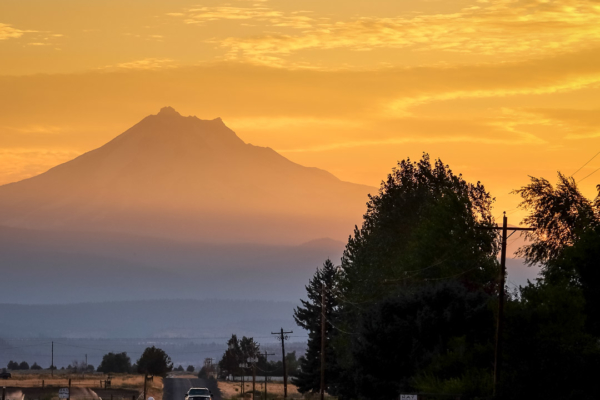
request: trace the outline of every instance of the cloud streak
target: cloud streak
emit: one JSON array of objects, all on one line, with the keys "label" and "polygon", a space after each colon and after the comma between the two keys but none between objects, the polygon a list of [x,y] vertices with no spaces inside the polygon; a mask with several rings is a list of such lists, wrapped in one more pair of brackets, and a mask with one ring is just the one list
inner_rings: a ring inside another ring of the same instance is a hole
[{"label": "cloud streak", "polygon": [[[356,51],[379,49],[408,49],[419,52],[428,51],[446,52],[518,59],[584,49],[600,44],[600,31],[597,27],[600,19],[600,4],[593,0],[569,0],[555,1],[533,0],[489,0],[453,13],[441,14],[422,14],[392,17],[363,17],[346,20],[331,21],[305,15],[293,15],[261,6],[248,8],[232,7],[205,7],[188,11],[184,22],[192,24],[224,19],[241,20],[252,20],[263,23],[271,32],[250,37],[231,37],[217,41],[227,50],[229,59],[244,59],[258,63],[271,64],[282,61],[287,56],[303,51],[341,49]],[[302,28],[302,33],[272,32],[272,27],[287,27]]]},{"label": "cloud streak", "polygon": [[36,32],[37,31],[27,30],[22,30],[14,28],[10,25],[8,24],[0,23],[0,40],[3,40],[19,38],[23,36],[26,33]]}]

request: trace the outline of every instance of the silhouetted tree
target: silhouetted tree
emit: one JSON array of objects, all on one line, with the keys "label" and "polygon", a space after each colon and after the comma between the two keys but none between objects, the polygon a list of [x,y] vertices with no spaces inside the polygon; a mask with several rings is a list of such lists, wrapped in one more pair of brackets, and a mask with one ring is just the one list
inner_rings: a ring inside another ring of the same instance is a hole
[{"label": "silhouetted tree", "polygon": [[190,365],[188,365],[188,367],[186,369],[187,372],[194,372],[195,370],[194,366]]},{"label": "silhouetted tree", "polygon": [[184,370],[183,366],[181,365],[177,366],[179,367],[174,368],[174,372],[175,371],[183,372]]},{"label": "silhouetted tree", "polygon": [[600,338],[600,293],[597,289],[600,285],[600,268],[598,262],[600,258],[600,196],[591,201],[581,194],[574,179],[559,173],[559,181],[555,188],[546,179],[531,178],[531,183],[514,192],[522,197],[521,208],[529,212],[528,216],[524,219],[524,223],[537,230],[526,235],[532,243],[520,249],[519,254],[525,257],[529,264],[541,264],[543,278],[547,284],[581,289],[585,305],[587,331]]},{"label": "silhouetted tree", "polygon": [[10,370],[18,370],[19,368],[19,364],[17,362],[10,360],[8,364],[7,365],[7,369]]},{"label": "silhouetted tree", "polygon": [[472,184],[465,181],[461,175],[456,175],[439,159],[433,166],[425,153],[420,161],[411,163],[410,159],[402,160],[382,184],[378,195],[370,196],[362,227],[354,230],[354,236],[350,237],[342,258],[343,275],[340,281],[344,299],[354,303],[375,302],[386,297],[400,286],[426,284],[429,280],[452,276],[473,287],[488,287],[494,284],[497,273],[497,232],[478,228],[495,225],[491,210],[493,200],[481,183]]},{"label": "silhouetted tree", "polygon": [[34,361],[33,365],[31,365],[30,369],[33,370],[42,370],[42,367],[40,366],[35,362]]},{"label": "silhouetted tree", "polygon": [[235,334],[232,334],[232,337],[227,341],[228,348],[223,355],[222,359],[219,362],[219,369],[227,375],[230,374],[235,376],[240,374],[241,372],[239,365],[242,361],[242,352],[240,348],[240,343]]},{"label": "silhouetted tree", "polygon": [[22,361],[19,365],[19,370],[28,370],[30,369],[29,365],[26,361]]},{"label": "silhouetted tree", "polygon": [[598,339],[586,332],[585,300],[580,289],[569,285],[541,282],[530,284],[522,289],[519,296],[509,301],[506,306],[505,334],[502,371],[499,392],[499,399],[519,399],[530,398],[554,400],[584,399],[589,400],[600,398],[600,388],[597,383],[597,373],[600,369],[600,350],[598,346]]},{"label": "silhouetted tree", "polygon": [[[356,397],[356,371],[359,366],[353,348],[353,338],[357,335],[356,326],[372,307],[388,298],[396,296],[398,292],[409,294],[441,281],[453,280],[472,291],[483,290],[488,293],[494,293],[497,285],[499,238],[496,231],[482,228],[496,226],[491,209],[494,200],[480,182],[470,184],[461,175],[457,175],[439,159],[432,165],[428,154],[424,154],[421,160],[413,162],[409,159],[401,161],[382,184],[378,194],[370,196],[361,228],[356,227],[345,248],[338,283],[340,289],[337,294],[339,307],[337,329],[346,333],[335,336],[334,345],[339,371],[332,393],[344,399]],[[381,360],[382,365],[390,365],[395,356],[392,351],[380,355],[388,359]],[[364,345],[378,346],[365,339]],[[389,318],[404,318],[400,315]]]},{"label": "silhouetted tree", "polygon": [[525,236],[533,243],[520,249],[518,254],[524,257],[530,264],[537,263],[544,264],[559,257],[563,249],[572,245],[587,231],[595,228],[600,222],[600,196],[591,201],[581,194],[574,179],[558,173],[559,181],[555,188],[546,179],[531,177],[531,183],[513,192],[521,196],[522,200],[519,206],[530,213],[522,222],[536,230],[532,232],[528,232]]},{"label": "silhouetted tree", "polygon": [[169,356],[161,349],[152,346],[145,349],[145,351],[137,362],[139,373],[145,373],[160,376],[164,376],[173,369],[173,365]]},{"label": "silhouetted tree", "polygon": [[298,371],[296,371],[296,376],[292,381],[298,388],[299,393],[316,392],[320,391],[321,347],[322,288],[325,288],[325,313],[327,322],[326,327],[326,361],[325,382],[336,382],[336,358],[332,343],[332,339],[335,333],[334,326],[337,309],[337,299],[334,293],[338,290],[336,276],[337,269],[328,258],[320,269],[319,267],[306,287],[308,300],[301,300],[301,305],[294,310],[294,318],[297,324],[308,332],[307,350],[305,356],[300,358]]},{"label": "silhouetted tree", "polygon": [[[491,362],[493,354],[494,321],[492,312],[488,306],[489,295],[481,291],[472,292],[456,281],[429,286],[424,286],[408,291],[403,291],[373,307],[363,314],[359,328],[353,338],[353,355],[356,362],[354,373],[356,386],[354,395],[341,390],[347,397],[362,397],[372,399],[388,399],[397,397],[399,393],[410,393],[416,390],[429,393],[432,386],[435,393],[460,394],[486,396],[491,393]],[[457,393],[451,393],[456,388],[461,390]]]},{"label": "silhouetted tree", "polygon": [[103,356],[102,361],[98,368],[98,372],[109,373],[126,373],[130,371],[131,367],[131,361],[129,357],[126,352],[118,353],[112,353],[112,352]]}]

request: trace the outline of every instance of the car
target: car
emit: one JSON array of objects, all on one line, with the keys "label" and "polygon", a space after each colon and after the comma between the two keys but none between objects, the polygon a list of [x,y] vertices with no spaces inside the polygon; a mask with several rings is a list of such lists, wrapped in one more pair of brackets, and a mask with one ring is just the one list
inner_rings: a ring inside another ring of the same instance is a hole
[{"label": "car", "polygon": [[212,393],[209,389],[205,388],[190,388],[186,394],[185,396],[185,400],[211,400],[212,398]]},{"label": "car", "polygon": [[12,378],[12,377],[11,373],[7,372],[8,371],[4,371],[0,373],[0,379],[7,379]]}]

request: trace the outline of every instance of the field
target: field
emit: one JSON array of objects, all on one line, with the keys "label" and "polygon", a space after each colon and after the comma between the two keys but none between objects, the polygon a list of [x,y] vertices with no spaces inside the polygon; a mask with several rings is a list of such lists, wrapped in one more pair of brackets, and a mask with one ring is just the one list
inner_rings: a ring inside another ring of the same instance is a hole
[{"label": "field", "polygon": [[[40,373],[25,373],[13,372],[10,380],[3,381],[4,386],[22,389],[15,392],[17,396],[6,396],[10,399],[20,397],[19,393],[31,392],[49,400],[58,398],[57,392],[59,388],[68,387],[69,379],[71,380],[72,399],[88,399],[100,397],[104,399],[110,398],[117,399],[131,399],[135,392],[143,393],[143,376],[131,374],[113,374],[110,387],[106,390],[101,382],[107,380],[107,375],[99,373],[85,374],[72,374],[56,371],[53,376],[47,371]],[[163,384],[161,377],[154,377],[153,381],[147,382],[147,394],[157,400],[162,400]]]},{"label": "field", "polygon": [[[221,392],[223,399],[232,399],[240,396],[241,390],[241,382],[231,382],[219,381],[218,386]],[[268,391],[269,397],[283,398],[283,383],[279,382],[268,382]],[[300,399],[302,396],[297,390],[296,386],[288,383],[287,387],[288,389],[288,397]],[[264,382],[257,381],[256,386],[256,390],[259,391],[264,392]],[[252,389],[252,383],[245,382],[245,392],[250,392]]]}]

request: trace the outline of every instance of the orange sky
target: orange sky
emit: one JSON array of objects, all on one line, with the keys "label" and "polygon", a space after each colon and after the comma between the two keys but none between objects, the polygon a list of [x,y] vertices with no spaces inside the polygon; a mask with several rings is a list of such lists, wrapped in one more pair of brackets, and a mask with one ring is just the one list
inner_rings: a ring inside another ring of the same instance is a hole
[{"label": "orange sky", "polygon": [[[518,199],[509,191],[527,183],[527,175],[544,176],[554,182],[557,170],[570,174],[600,150],[600,2],[589,0],[459,0],[370,1],[312,0],[152,1],[138,0],[2,0],[0,10],[0,184],[26,178],[102,144],[166,104],[184,114],[210,119],[220,116],[245,142],[268,146],[300,164],[324,168],[345,180],[377,186],[400,158],[417,158],[425,151],[444,160],[470,180],[482,180],[497,198],[496,214],[515,208]],[[593,197],[600,173],[581,182],[585,193]],[[600,156],[575,175],[580,180],[600,166]],[[510,222],[517,223],[521,213],[513,213]]]}]

